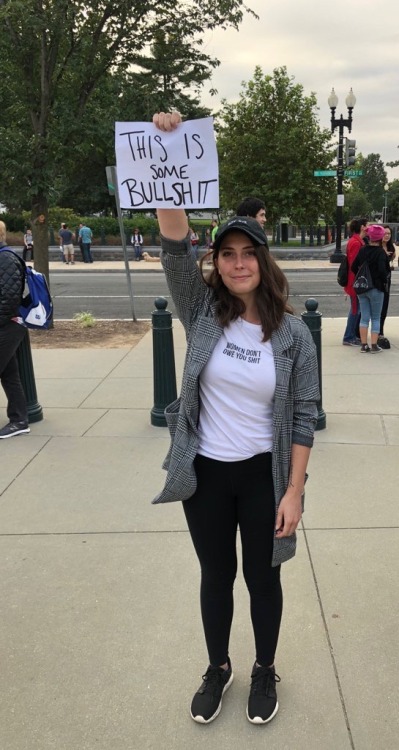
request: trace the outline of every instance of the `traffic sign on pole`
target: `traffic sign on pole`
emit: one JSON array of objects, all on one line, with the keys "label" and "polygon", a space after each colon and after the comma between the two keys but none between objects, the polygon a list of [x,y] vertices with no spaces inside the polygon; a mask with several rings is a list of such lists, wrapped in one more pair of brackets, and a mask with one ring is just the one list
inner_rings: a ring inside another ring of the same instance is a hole
[{"label": "traffic sign on pole", "polygon": [[363,171],[361,170],[346,169],[344,172],[344,176],[347,178],[356,178],[363,175]]},{"label": "traffic sign on pole", "polygon": [[137,323],[137,318],[135,313],[133,288],[131,278],[128,256],[125,231],[119,196],[117,176],[116,165],[106,166],[106,176],[109,194],[115,196],[116,205],[122,245],[128,289],[129,293],[132,315],[133,321]]},{"label": "traffic sign on pole", "polygon": [[314,176],[319,177],[333,177],[337,175],[337,171],[335,170],[318,170],[314,171]]},{"label": "traffic sign on pole", "polygon": [[[337,176],[337,170],[315,170],[313,174],[317,177],[333,177]],[[359,177],[363,175],[363,170],[346,169],[344,172],[344,178],[355,178]]]}]

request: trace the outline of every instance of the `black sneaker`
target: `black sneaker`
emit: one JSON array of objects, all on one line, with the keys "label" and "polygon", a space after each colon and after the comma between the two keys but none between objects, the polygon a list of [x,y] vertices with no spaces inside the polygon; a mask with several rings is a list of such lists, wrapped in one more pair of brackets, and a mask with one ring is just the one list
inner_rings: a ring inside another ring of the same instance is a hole
[{"label": "black sneaker", "polygon": [[369,353],[371,351],[370,347],[366,344],[364,344],[361,346],[360,353]]},{"label": "black sneaker", "polygon": [[220,713],[222,706],[222,698],[224,693],[230,686],[233,680],[233,674],[229,658],[227,671],[220,667],[209,666],[203,678],[203,682],[201,686],[194,696],[192,702],[190,712],[192,719],[198,723],[207,724],[214,720]]},{"label": "black sneaker", "polygon": [[280,682],[280,677],[276,675],[274,667],[258,667],[255,662],[251,676],[251,686],[247,709],[247,717],[250,722],[254,724],[265,724],[272,720],[278,710],[278,705],[276,689],[276,682]]},{"label": "black sneaker", "polygon": [[373,353],[377,353],[382,352],[383,349],[377,344],[372,344],[371,351]]},{"label": "black sneaker", "polygon": [[4,439],[21,434],[30,432],[30,429],[27,423],[24,422],[12,423],[11,422],[0,430],[0,439]]}]

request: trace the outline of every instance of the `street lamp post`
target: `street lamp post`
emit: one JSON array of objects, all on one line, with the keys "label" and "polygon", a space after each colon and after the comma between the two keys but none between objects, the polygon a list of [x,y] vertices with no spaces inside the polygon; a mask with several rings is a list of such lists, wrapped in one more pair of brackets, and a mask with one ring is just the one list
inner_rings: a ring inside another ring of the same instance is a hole
[{"label": "street lamp post", "polygon": [[352,113],[356,102],[356,98],[351,88],[346,100],[346,104],[348,109],[348,117],[344,119],[342,113],[339,118],[334,117],[338,103],[338,99],[333,87],[328,101],[331,111],[331,132],[338,128],[339,135],[338,150],[337,185],[336,231],[336,242],[335,251],[330,257],[330,263],[340,263],[342,259],[343,255],[341,248],[341,236],[343,220],[343,207],[344,203],[343,188],[344,171],[343,154],[343,148],[344,128],[346,127],[350,134],[352,126]]},{"label": "street lamp post", "polygon": [[386,224],[387,222],[387,204],[389,185],[387,184],[384,185],[385,197],[384,204],[383,219],[383,223]]}]

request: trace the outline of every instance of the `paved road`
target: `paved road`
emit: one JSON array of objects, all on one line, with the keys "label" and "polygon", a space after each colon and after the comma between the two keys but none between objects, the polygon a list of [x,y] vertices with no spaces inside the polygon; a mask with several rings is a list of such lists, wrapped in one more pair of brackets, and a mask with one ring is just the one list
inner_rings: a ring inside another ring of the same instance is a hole
[{"label": "paved road", "polygon": [[[131,310],[125,273],[60,273],[54,272],[51,276],[51,288],[55,304],[55,317],[59,319],[71,319],[75,312],[88,310],[98,319],[116,319],[131,318]],[[290,286],[290,301],[299,315],[304,309],[305,300],[314,296],[319,302],[319,310],[327,317],[342,317],[347,315],[348,304],[342,291],[338,286],[336,280],[336,268],[324,271],[286,271]],[[169,301],[169,309],[174,312],[173,302],[170,300],[163,273],[142,273],[132,276],[135,310],[137,319],[149,319],[154,308],[154,299],[159,296],[165,296]],[[399,270],[393,273],[390,308],[390,315],[399,316]]]}]

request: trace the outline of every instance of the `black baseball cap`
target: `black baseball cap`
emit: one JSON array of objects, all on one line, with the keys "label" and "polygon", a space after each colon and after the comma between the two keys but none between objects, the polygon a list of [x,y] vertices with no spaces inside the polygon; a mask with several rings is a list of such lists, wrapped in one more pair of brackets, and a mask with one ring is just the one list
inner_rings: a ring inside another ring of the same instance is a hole
[{"label": "black baseball cap", "polygon": [[256,245],[264,245],[268,249],[267,239],[266,235],[259,223],[253,218],[241,216],[235,216],[230,219],[218,229],[213,245],[213,248],[218,250],[223,239],[230,231],[240,231],[247,235]]}]

